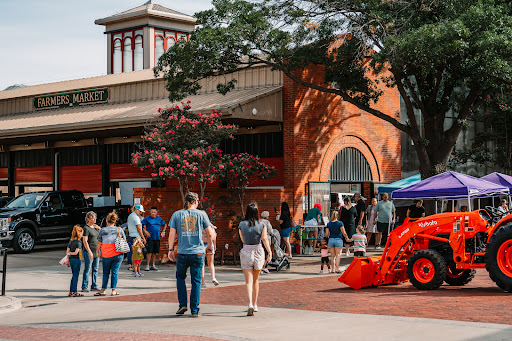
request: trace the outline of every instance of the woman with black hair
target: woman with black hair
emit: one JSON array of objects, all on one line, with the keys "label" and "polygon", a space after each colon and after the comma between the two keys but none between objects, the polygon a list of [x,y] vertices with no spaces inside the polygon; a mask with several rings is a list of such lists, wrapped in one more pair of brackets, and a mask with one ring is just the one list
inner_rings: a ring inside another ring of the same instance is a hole
[{"label": "woman with black hair", "polygon": [[287,202],[282,202],[281,207],[281,211],[279,215],[277,215],[277,220],[279,221],[281,229],[281,234],[284,242],[286,246],[286,255],[290,258],[292,258],[291,246],[290,242],[291,226],[291,214]]},{"label": "woman with black hair", "polygon": [[[246,209],[245,220],[239,224],[239,232],[243,245],[240,255],[241,266],[244,273],[249,301],[247,316],[251,316],[258,311],[257,302],[259,290],[259,283],[258,281],[260,273],[265,263],[271,261],[271,251],[267,233],[267,229],[264,223],[259,220],[258,207],[254,204],[249,204]],[[267,256],[265,260],[265,254],[262,243],[267,251]]]}]

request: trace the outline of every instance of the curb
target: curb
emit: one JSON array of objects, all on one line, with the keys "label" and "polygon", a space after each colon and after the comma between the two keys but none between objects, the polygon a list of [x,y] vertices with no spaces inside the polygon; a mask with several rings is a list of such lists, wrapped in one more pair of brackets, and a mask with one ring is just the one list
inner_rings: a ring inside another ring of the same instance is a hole
[{"label": "curb", "polygon": [[0,296],[0,314],[8,313],[9,312],[18,310],[22,308],[22,306],[21,302],[18,298],[14,297],[4,296]]}]

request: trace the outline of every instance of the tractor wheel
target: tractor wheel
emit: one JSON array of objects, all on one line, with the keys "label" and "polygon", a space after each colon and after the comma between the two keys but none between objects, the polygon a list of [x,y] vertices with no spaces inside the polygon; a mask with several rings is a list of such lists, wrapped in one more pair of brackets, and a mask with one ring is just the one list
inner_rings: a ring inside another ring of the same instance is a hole
[{"label": "tractor wheel", "polygon": [[502,289],[507,292],[512,292],[512,224],[508,224],[494,232],[489,242],[485,256],[486,269],[488,270],[491,279]]},{"label": "tractor wheel", "polygon": [[468,283],[474,278],[476,271],[473,269],[460,270],[453,272],[452,271],[449,266],[448,268],[447,266],[447,272],[445,280],[446,283],[452,286],[462,286]]},{"label": "tractor wheel", "polygon": [[407,273],[410,281],[415,287],[421,290],[431,290],[439,288],[447,276],[447,265],[445,260],[437,251],[430,249],[423,249],[416,252],[410,257],[407,269]]}]

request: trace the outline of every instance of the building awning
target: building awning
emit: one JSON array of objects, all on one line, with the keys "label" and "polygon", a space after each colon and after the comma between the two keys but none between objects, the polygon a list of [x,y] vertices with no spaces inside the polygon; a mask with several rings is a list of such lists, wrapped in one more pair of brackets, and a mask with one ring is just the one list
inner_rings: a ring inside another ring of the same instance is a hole
[{"label": "building awning", "polygon": [[[0,116],[0,139],[89,131],[106,130],[142,126],[158,114],[158,109],[173,106],[167,99],[157,99],[133,102],[110,104],[101,104],[70,108],[43,110],[22,114]],[[184,103],[189,101],[193,111],[198,112],[207,112],[215,109],[231,120],[245,120],[275,122],[282,122],[283,118],[282,109],[282,86],[274,86],[270,87],[250,88],[231,91],[225,96],[216,92],[191,96],[183,100]]]}]

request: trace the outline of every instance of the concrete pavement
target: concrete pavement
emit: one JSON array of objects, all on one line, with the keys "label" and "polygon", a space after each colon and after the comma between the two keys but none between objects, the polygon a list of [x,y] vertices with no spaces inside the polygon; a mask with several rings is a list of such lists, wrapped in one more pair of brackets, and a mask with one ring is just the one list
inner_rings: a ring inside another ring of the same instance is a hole
[{"label": "concrete pavement", "polygon": [[[495,314],[500,316],[500,324],[456,321],[457,314],[464,315],[472,295],[484,302],[490,299],[499,300],[503,307],[508,307],[512,297],[498,291],[483,275],[480,283],[461,296],[455,291],[443,291],[426,293],[412,289],[410,284],[365,291],[353,291],[336,282],[336,275],[319,274],[319,255],[294,257],[290,271],[262,275],[260,310],[254,317],[246,317],[243,276],[239,266],[217,267],[217,278],[221,283],[221,287],[213,287],[206,272],[208,288],[202,292],[201,319],[174,316],[178,306],[176,302],[174,266],[162,265],[159,272],[144,272],[144,278],[135,278],[122,265],[118,288],[121,296],[110,299],[96,298],[89,292],[85,298],[67,298],[71,275],[69,269],[56,264],[62,253],[60,249],[51,255],[45,254],[51,261],[32,267],[11,268],[8,274],[7,293],[19,298],[23,304],[23,309],[0,315],[0,338],[12,340],[63,340],[68,338],[123,340],[263,340],[351,340],[512,340],[512,329],[509,309],[500,308]],[[430,318],[410,317],[419,309],[429,310],[434,302],[448,302],[445,309],[441,306],[439,312],[446,311],[448,317],[434,311]],[[379,315],[371,314],[373,303],[377,304]],[[475,321],[479,321],[478,310],[474,314]],[[405,316],[396,316],[397,309],[401,311]],[[484,320],[493,322],[492,315]],[[359,298],[365,306],[359,307]],[[344,264],[351,260],[344,257]]]}]

